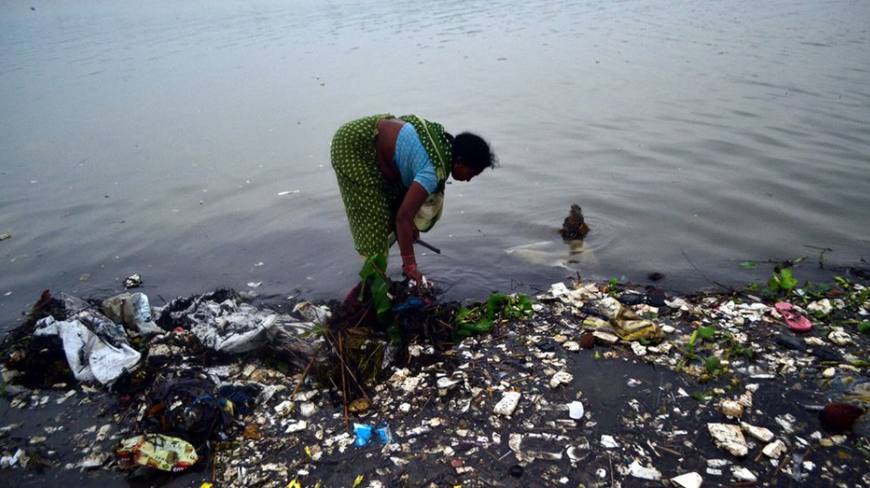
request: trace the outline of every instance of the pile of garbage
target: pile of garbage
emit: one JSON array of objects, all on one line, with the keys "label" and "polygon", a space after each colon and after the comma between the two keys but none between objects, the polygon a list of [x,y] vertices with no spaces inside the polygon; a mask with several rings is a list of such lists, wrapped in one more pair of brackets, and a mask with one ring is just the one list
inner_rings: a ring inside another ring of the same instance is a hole
[{"label": "pile of garbage", "polygon": [[[126,294],[98,302],[45,294],[25,326],[9,335],[3,343],[3,377],[14,420],[1,428],[2,467],[95,476],[111,472],[175,473],[218,486],[578,486],[637,486],[668,481],[677,487],[740,483],[870,486],[870,386],[867,354],[870,313],[870,290],[864,282],[839,281],[826,289],[796,289],[785,295],[759,297],[745,291],[677,296],[660,290],[608,283],[556,283],[533,300],[520,295],[493,295],[487,302],[469,305],[439,303],[434,293],[408,293],[392,288],[394,322],[377,326],[365,309],[303,302],[275,307],[257,306],[232,290],[174,300],[162,308],[149,307],[145,294]],[[69,420],[76,411],[96,408],[107,418],[103,427]],[[53,420],[34,427],[23,413],[52,410]]]}]

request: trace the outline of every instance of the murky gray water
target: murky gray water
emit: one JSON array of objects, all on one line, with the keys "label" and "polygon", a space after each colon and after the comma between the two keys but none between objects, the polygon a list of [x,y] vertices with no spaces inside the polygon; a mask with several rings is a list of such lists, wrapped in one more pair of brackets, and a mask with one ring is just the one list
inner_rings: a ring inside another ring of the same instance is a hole
[{"label": "murky gray water", "polygon": [[[422,256],[421,269],[456,295],[479,297],[492,289],[541,285],[578,272],[587,278],[643,280],[650,270],[667,273],[666,287],[707,285],[685,256],[712,279],[733,284],[764,276],[769,270],[742,270],[737,262],[816,255],[809,246],[830,247],[825,263],[847,265],[869,257],[870,145],[870,3],[858,1],[805,2],[499,1],[393,2],[247,1],[3,2],[0,9],[0,231],[13,237],[0,243],[0,323],[5,329],[43,287],[100,296],[115,292],[126,274],[141,272],[149,295],[189,294],[225,285],[245,290],[247,282],[262,282],[258,292],[283,296],[297,289],[312,297],[337,297],[349,288],[359,267],[327,155],[332,132],[346,120],[375,112],[416,113],[441,122],[451,131],[474,130],[491,140],[504,166],[471,182],[450,185],[445,218],[426,239],[444,249],[444,256]],[[582,205],[593,229],[581,253],[570,254],[556,232],[572,201]]]}]

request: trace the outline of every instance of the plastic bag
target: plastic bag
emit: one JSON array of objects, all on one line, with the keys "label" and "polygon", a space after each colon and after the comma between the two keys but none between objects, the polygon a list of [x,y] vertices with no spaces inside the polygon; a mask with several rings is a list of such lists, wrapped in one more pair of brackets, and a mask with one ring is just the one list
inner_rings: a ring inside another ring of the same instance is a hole
[{"label": "plastic bag", "polygon": [[193,446],[189,443],[181,439],[160,434],[147,434],[133,437],[123,440],[120,447],[116,452],[120,459],[121,469],[131,469],[137,465],[151,467],[159,470],[171,472],[179,472],[187,470],[197,462],[198,456]]}]

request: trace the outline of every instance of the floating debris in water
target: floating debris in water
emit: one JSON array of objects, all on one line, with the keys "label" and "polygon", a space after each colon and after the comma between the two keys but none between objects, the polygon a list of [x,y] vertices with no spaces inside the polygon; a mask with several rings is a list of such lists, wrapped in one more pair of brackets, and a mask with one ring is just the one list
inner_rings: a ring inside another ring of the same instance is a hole
[{"label": "floating debris in water", "polygon": [[138,273],[129,276],[124,280],[124,285],[127,289],[140,287],[144,283],[141,277]]}]

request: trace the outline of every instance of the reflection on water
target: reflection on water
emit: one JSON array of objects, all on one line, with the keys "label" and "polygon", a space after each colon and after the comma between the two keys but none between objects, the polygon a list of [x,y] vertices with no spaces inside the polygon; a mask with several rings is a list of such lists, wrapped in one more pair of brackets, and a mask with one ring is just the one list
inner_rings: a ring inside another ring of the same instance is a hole
[{"label": "reflection on water", "polygon": [[[351,285],[358,266],[327,156],[334,128],[353,117],[376,112],[417,113],[444,123],[450,131],[475,130],[491,140],[504,166],[471,182],[450,185],[444,220],[426,239],[444,250],[444,256],[421,255],[421,268],[457,296],[507,288],[518,281],[539,286],[579,271],[585,277],[642,279],[649,271],[666,271],[665,287],[703,284],[684,256],[722,282],[751,279],[735,262],[813,254],[807,246],[831,247],[826,262],[853,263],[866,256],[870,139],[870,72],[868,56],[870,5],[866,2],[755,2],[731,0],[703,3],[490,1],[401,2],[151,1],[132,4],[93,0],[39,4],[4,3],[0,28],[0,232],[14,235],[0,244],[0,325],[11,319],[45,287],[98,295],[114,292],[125,274],[142,272],[147,292],[174,295],[262,280],[260,292],[284,295],[297,288],[311,296],[334,297]],[[597,223],[585,244],[593,252],[571,253],[555,232],[574,201]]]}]

